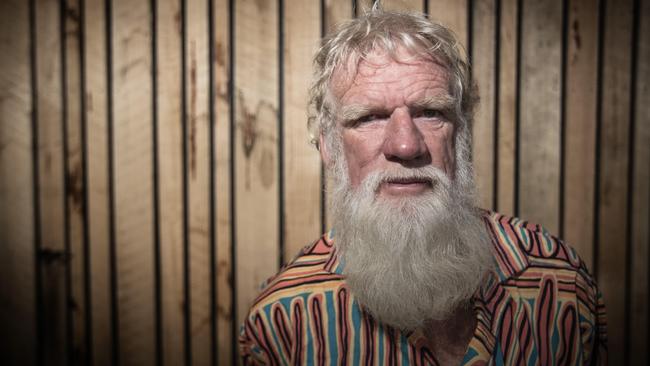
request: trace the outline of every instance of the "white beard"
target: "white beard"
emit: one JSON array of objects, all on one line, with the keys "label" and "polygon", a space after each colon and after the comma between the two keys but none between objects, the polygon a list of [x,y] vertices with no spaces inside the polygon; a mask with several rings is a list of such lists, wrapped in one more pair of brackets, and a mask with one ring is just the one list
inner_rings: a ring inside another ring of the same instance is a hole
[{"label": "white beard", "polygon": [[[332,172],[334,183],[329,202],[334,219],[335,241],[341,252],[347,284],[362,306],[377,320],[402,330],[413,330],[424,325],[427,321],[447,319],[456,309],[469,304],[469,300],[481,284],[485,274],[494,264],[488,233],[478,211],[474,208],[472,196],[466,187],[471,186],[471,179],[462,174],[458,179],[470,179],[470,182],[453,182],[441,171],[431,166],[422,168],[404,168],[370,174],[357,189],[350,188],[346,163],[336,159]],[[376,194],[379,184],[388,178],[427,177],[432,183],[432,190],[424,194],[403,198],[380,198]]]}]

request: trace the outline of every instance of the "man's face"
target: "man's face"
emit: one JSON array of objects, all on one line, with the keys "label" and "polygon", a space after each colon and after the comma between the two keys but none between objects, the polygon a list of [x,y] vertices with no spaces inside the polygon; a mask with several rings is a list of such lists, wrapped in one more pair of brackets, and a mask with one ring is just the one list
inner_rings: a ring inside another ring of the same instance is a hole
[{"label": "man's face", "polygon": [[[353,73],[342,68],[333,73],[332,91],[337,102],[337,123],[341,129],[342,149],[344,154],[351,187],[357,188],[370,173],[389,170],[397,168],[416,168],[430,165],[439,169],[452,179],[455,170],[454,147],[454,126],[450,118],[453,107],[453,100],[449,93],[447,73],[443,67],[431,61],[413,57],[405,52],[397,52],[399,62],[382,52],[373,52],[360,62]],[[392,198],[422,194],[432,189],[432,182],[416,178],[390,179],[381,183],[376,192],[379,197]]]}]

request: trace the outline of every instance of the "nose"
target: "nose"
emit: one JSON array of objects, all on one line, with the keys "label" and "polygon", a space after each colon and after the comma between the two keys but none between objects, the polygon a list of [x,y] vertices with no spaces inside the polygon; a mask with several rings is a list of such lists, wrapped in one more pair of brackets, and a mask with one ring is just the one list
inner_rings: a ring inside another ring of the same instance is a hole
[{"label": "nose", "polygon": [[414,161],[425,160],[427,156],[427,147],[423,136],[421,132],[415,124],[408,109],[397,109],[393,111],[386,127],[384,146],[384,154],[387,160],[413,163]]}]

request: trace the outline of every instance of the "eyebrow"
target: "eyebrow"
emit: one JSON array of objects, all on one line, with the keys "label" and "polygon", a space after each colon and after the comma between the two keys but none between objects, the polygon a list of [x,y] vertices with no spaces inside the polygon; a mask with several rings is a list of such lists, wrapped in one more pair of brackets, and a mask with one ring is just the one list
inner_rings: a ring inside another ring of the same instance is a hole
[{"label": "eyebrow", "polygon": [[[453,97],[447,94],[442,95],[426,97],[407,104],[410,110],[436,109],[447,112],[453,110],[454,103],[455,101]],[[378,107],[359,104],[351,104],[346,106],[341,107],[339,115],[343,123],[354,121],[368,114],[387,113],[389,111],[382,107]]]},{"label": "eyebrow", "polygon": [[443,94],[445,95],[432,96],[421,99],[409,104],[409,108],[412,110],[432,109],[436,109],[445,111],[453,109],[454,104],[455,100],[452,96],[448,94]]}]

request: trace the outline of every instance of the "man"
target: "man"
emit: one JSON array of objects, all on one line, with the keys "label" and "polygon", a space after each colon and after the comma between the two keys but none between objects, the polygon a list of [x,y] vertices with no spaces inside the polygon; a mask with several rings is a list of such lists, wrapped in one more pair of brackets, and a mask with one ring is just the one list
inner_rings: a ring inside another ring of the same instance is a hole
[{"label": "man", "polygon": [[269,280],[244,322],[240,342],[244,364],[351,365],[465,365],[486,364],[565,365],[604,363],[606,355],[604,305],[595,283],[574,251],[538,226],[475,208],[470,153],[472,111],[476,101],[466,65],[451,31],[421,16],[375,11],[351,21],[326,38],[315,59],[316,68],[311,101],[313,111],[310,126],[333,183],[329,204],[333,219],[333,230],[305,249],[277,275]]}]

